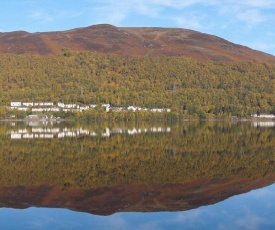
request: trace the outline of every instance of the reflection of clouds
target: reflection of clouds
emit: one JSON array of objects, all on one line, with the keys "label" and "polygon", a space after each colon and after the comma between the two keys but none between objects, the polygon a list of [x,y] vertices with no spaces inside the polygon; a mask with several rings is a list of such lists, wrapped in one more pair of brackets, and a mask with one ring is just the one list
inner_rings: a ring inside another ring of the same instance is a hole
[{"label": "reflection of clouds", "polygon": [[[8,219],[4,217],[4,211],[12,214],[12,220],[19,226],[27,227],[23,229],[71,229],[84,230],[88,229],[113,230],[150,230],[183,229],[217,229],[222,230],[235,229],[239,230],[270,229],[274,229],[275,223],[274,217],[275,207],[272,202],[275,198],[275,185],[261,189],[252,191],[248,193],[232,197],[222,202],[212,205],[200,207],[201,208],[180,212],[137,213],[119,213],[109,216],[98,216],[61,209],[42,209],[33,208],[22,210],[10,210],[10,209],[0,211],[3,220]],[[0,225],[3,226],[3,222],[0,217]],[[20,229],[15,227],[9,229]]]},{"label": "reflection of clouds", "polygon": [[275,196],[275,185],[252,191],[245,194],[238,195],[213,205],[206,206],[193,210],[177,213],[175,221],[180,222],[181,226],[186,226],[187,229],[217,229],[221,230],[234,229],[244,229],[248,230],[261,229],[274,229],[275,224],[275,220],[273,220],[274,206],[271,200],[274,200]]},{"label": "reflection of clouds", "polygon": [[[27,225],[30,226],[31,229],[41,229],[44,225],[44,227],[46,226],[53,225],[57,224],[54,222],[56,222],[53,218],[49,217],[44,217],[46,216],[40,217],[42,216],[36,216],[36,218],[35,219],[28,222]],[[32,211],[31,209],[30,211]]]},{"label": "reflection of clouds", "polygon": [[[160,218],[160,219],[157,220],[153,218],[150,220],[145,222],[143,219],[146,214],[140,214],[136,220],[134,220],[130,218],[129,217],[137,214],[131,213],[133,214],[124,213],[120,213],[122,214],[115,214],[111,216],[107,217],[107,218],[104,222],[104,226],[100,226],[100,229],[125,230],[141,230],[139,229],[146,230],[158,230],[162,229],[161,227],[164,220]],[[167,219],[164,221],[168,221]]]},{"label": "reflection of clouds", "polygon": [[161,226],[162,225],[156,222],[148,222],[150,223],[140,224],[139,227],[138,225],[136,229],[139,230],[137,229],[148,230],[158,230],[162,229]]},{"label": "reflection of clouds", "polygon": [[180,213],[176,216],[176,220],[180,222],[186,222],[184,221],[193,222],[197,222],[200,217],[201,219],[201,215],[203,215],[203,211],[201,210],[195,209],[197,210],[192,210],[185,212]]},{"label": "reflection of clouds", "polygon": [[272,191],[269,187],[267,188],[255,190],[250,193],[251,196],[256,197],[263,197],[267,198],[265,197],[270,196],[275,197],[275,191]]},{"label": "reflection of clouds", "polygon": [[52,218],[42,217],[38,217],[37,220],[31,221],[26,224],[29,226],[28,229],[47,229],[53,227],[53,229],[83,229],[84,226],[79,222],[71,220],[64,220],[63,218],[61,222],[57,217],[56,219]]},{"label": "reflection of clouds", "polygon": [[177,215],[174,221],[175,222],[180,226],[185,226],[186,229],[208,229],[208,223],[209,216],[211,219],[213,215],[215,215],[211,209],[205,209],[205,207],[202,209],[196,209],[182,212],[177,214]]},{"label": "reflection of clouds", "polygon": [[249,214],[241,218],[236,220],[236,226],[237,226],[242,229],[252,230],[257,229],[261,229],[260,226],[265,223],[267,223],[267,219],[263,218],[259,216],[257,216],[253,214]]},{"label": "reflection of clouds", "polygon": [[120,215],[113,215],[109,217],[108,218],[106,221],[106,226],[107,224],[110,228],[108,229],[117,230],[122,230],[131,229],[125,219],[126,218],[124,218]]}]

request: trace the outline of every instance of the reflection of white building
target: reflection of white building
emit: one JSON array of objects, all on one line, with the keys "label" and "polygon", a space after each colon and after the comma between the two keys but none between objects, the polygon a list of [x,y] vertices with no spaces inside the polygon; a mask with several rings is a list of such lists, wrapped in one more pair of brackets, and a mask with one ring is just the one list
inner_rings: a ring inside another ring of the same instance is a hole
[{"label": "reflection of white building", "polygon": [[22,137],[23,136],[19,133],[15,133],[13,134],[12,132],[11,137],[11,139],[21,139]]},{"label": "reflection of white building", "polygon": [[102,137],[109,137],[110,136],[110,132],[109,128],[106,128],[104,133],[102,133]]},{"label": "reflection of white building", "polygon": [[[61,128],[34,127],[33,127],[30,129],[19,129],[15,131],[11,131],[9,132],[11,139],[41,139],[64,138],[68,137],[72,138],[73,137],[86,136],[95,137],[99,134],[94,131],[81,128],[75,129],[66,127],[61,129]],[[108,138],[112,135],[135,135],[143,133],[158,133],[169,132],[171,131],[170,127],[165,128],[161,127],[141,128],[136,128],[134,127],[129,129],[115,128],[111,129],[106,127],[102,133],[99,133],[100,136]]]},{"label": "reflection of white building", "polygon": [[8,107],[13,110],[23,111],[27,111],[28,108],[27,107],[15,106],[10,106],[12,107]]},{"label": "reflection of white building", "polygon": [[264,121],[260,122],[253,122],[252,125],[254,127],[275,127],[275,122],[271,121],[267,122],[262,122]]}]

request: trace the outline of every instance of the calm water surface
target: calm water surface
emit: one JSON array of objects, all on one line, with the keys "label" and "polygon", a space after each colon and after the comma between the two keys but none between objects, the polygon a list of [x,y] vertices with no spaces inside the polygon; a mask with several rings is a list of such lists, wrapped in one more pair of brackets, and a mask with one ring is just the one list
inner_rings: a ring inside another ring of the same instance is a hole
[{"label": "calm water surface", "polygon": [[173,124],[167,123],[104,123],[100,124],[40,123],[0,123],[0,165],[1,169],[0,188],[0,229],[274,229],[275,197],[275,121],[261,122],[230,123],[226,122]]}]

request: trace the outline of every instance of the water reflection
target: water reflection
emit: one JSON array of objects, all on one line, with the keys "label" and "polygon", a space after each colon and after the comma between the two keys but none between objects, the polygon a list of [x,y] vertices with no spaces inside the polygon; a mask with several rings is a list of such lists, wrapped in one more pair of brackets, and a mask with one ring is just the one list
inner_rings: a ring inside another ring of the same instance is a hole
[{"label": "water reflection", "polygon": [[271,201],[275,199],[275,185],[252,191],[246,194],[233,197],[214,205],[206,206],[200,208],[182,212],[167,212],[145,213],[119,213],[109,216],[104,217],[62,209],[54,209],[32,208],[23,210],[7,209],[0,209],[0,224],[8,229],[43,229],[94,229],[107,230],[111,229],[118,230],[148,230],[155,229],[159,230],[182,229],[234,229],[238,230],[249,229],[275,229],[275,223],[274,217],[275,209],[275,205]]},{"label": "water reflection", "polygon": [[273,121],[263,121],[265,122],[261,121],[262,122],[259,121],[257,122],[252,122],[252,126],[255,127],[275,127],[275,122]]},{"label": "water reflection", "polygon": [[0,186],[0,202],[3,207],[21,208],[40,207],[63,208],[100,215],[110,215],[120,212],[134,212],[183,211],[217,203],[233,196],[270,185],[275,182],[275,129],[271,126],[262,125],[260,129],[256,128],[253,123],[228,123],[224,122],[202,123],[186,123],[181,124],[143,123],[72,124],[68,123],[41,124],[36,126],[31,126],[23,123],[1,124],[0,129],[0,165],[1,169]]},{"label": "water reflection", "polygon": [[57,127],[45,127],[36,127],[28,128],[13,130],[8,131],[8,133],[12,139],[47,139],[60,138],[71,137],[88,136],[92,136],[92,137],[96,136],[109,137],[112,135],[121,135],[125,134],[129,135],[133,135],[145,133],[158,133],[169,132],[171,131],[170,127],[161,127],[139,128],[134,127],[132,128],[121,128],[119,127],[111,129],[107,127],[99,133],[98,133],[93,130],[89,130],[81,128],[83,127],[77,128],[71,128],[65,127],[61,128]]}]

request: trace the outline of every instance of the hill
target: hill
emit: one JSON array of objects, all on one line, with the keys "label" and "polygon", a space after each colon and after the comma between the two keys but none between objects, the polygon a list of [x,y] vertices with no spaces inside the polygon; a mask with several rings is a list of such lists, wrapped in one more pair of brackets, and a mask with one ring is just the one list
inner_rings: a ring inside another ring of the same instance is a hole
[{"label": "hill", "polygon": [[68,48],[75,51],[94,51],[104,53],[113,53],[128,56],[179,56],[190,57],[198,60],[225,61],[257,61],[262,62],[275,63],[275,58],[274,56],[232,43],[219,37],[190,30],[174,28],[123,28],[105,24],[101,24],[82,28],[78,28],[66,31],[47,32],[37,33],[30,33],[23,31],[19,31],[4,33],[0,33],[0,53],[27,54],[38,54],[42,55],[57,54],[61,53],[62,48]]},{"label": "hill", "polygon": [[[8,106],[11,101],[39,102],[43,101],[88,104],[99,104],[106,103],[114,105],[132,105],[150,108],[170,108],[173,112],[194,118],[198,115],[202,118],[214,115],[227,117],[232,115],[242,117],[258,112],[263,113],[274,113],[275,109],[274,93],[275,89],[275,65],[265,63],[245,62],[205,62],[183,57],[126,57],[119,55],[88,52],[73,52],[65,49],[63,54],[56,56],[0,54],[1,77],[1,85],[0,106]],[[0,114],[9,115],[2,108]]]}]

